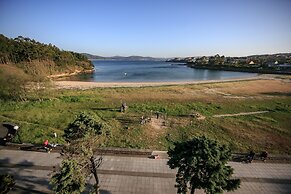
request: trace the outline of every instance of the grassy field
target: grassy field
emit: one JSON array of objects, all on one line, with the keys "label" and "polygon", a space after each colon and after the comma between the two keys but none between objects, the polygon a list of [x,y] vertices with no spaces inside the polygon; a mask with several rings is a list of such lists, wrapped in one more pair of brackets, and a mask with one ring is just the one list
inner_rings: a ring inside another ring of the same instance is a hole
[{"label": "grassy field", "polygon": [[[174,141],[183,140],[202,134],[230,145],[234,151],[248,151],[253,148],[256,152],[266,150],[272,153],[291,154],[291,86],[290,79],[281,80],[259,80],[236,82],[190,85],[132,88],[99,88],[87,90],[57,90],[53,89],[45,91],[32,92],[26,102],[0,101],[0,122],[14,122],[20,125],[21,129],[19,135],[14,141],[21,142],[41,143],[46,139],[60,143],[65,142],[62,137],[63,131],[70,122],[74,120],[75,115],[83,111],[96,114],[111,126],[111,137],[104,146],[166,150]],[[255,111],[270,111],[263,114],[215,118],[213,115],[222,114],[233,114],[243,112],[252,112]],[[123,101],[130,107],[125,113],[119,112],[119,108]],[[142,116],[152,120],[143,125],[139,124]],[[192,113],[203,115],[206,119],[197,119]],[[161,113],[160,118],[156,119],[156,111]],[[54,140],[53,133],[58,133],[58,138]]]}]

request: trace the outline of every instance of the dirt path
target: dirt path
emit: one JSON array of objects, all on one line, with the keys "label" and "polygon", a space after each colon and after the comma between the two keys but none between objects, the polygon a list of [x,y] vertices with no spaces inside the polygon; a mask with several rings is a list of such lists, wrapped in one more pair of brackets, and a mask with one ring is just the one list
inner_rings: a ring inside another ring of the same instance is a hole
[{"label": "dirt path", "polygon": [[244,112],[233,114],[227,114],[213,115],[213,117],[224,117],[239,116],[248,115],[261,114],[269,112],[270,111],[258,111],[254,112]]},{"label": "dirt path", "polygon": [[155,130],[159,130],[163,128],[165,128],[165,121],[166,120],[162,119],[151,118],[151,120],[150,124]]}]

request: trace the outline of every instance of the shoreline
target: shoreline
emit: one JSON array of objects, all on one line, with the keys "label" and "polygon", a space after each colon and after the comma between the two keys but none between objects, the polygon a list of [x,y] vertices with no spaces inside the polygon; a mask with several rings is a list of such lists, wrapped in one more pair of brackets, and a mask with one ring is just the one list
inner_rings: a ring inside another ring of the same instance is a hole
[{"label": "shoreline", "polygon": [[244,68],[228,66],[216,67],[212,67],[200,65],[189,65],[187,62],[186,64],[187,66],[194,69],[202,69],[213,70],[224,71],[241,72],[253,73],[264,74],[268,74],[285,75],[291,75],[291,72],[289,71],[280,71],[265,69],[258,69]]},{"label": "shoreline", "polygon": [[165,86],[186,85],[202,84],[215,83],[232,82],[243,81],[260,80],[267,79],[274,79],[276,75],[269,75],[271,74],[266,75],[262,74],[264,75],[258,75],[253,77],[237,78],[218,80],[211,80],[193,81],[171,82],[94,82],[72,81],[54,81],[54,83],[57,89],[82,89],[103,88],[109,88],[128,87],[146,87],[161,86]]},{"label": "shoreline", "polygon": [[47,78],[56,79],[66,77],[74,76],[75,75],[81,74],[85,73],[83,74],[92,73],[96,70],[93,69],[91,70],[81,70],[83,71],[79,70],[75,70],[74,72],[68,73],[62,73],[58,74],[48,75]]}]

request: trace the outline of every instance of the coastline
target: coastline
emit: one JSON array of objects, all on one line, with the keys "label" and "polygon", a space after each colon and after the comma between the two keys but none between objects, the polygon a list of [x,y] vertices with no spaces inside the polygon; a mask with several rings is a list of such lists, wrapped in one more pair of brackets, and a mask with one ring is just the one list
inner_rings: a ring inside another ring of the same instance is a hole
[{"label": "coastline", "polygon": [[81,70],[83,71],[79,70],[75,70],[75,71],[71,73],[67,73],[55,74],[47,76],[47,78],[57,79],[58,78],[67,77],[75,75],[82,74],[92,73],[96,70],[93,69],[91,70]]},{"label": "coastline", "polygon": [[245,68],[226,66],[220,66],[216,67],[214,66],[194,65],[189,65],[189,63],[184,64],[191,68],[196,69],[201,69],[214,70],[225,71],[242,72],[254,73],[267,74],[287,75],[291,75],[291,72],[289,71],[282,71],[266,69],[249,68]]},{"label": "coastline", "polygon": [[167,86],[184,85],[203,84],[214,83],[231,82],[244,81],[257,80],[270,79],[274,79],[276,75],[269,75],[271,74],[266,75],[262,74],[264,75],[259,75],[252,77],[238,78],[219,80],[211,80],[193,81],[171,82],[93,82],[71,81],[54,81],[54,83],[57,89],[82,89],[103,88],[109,88],[128,87],[144,87],[163,86]]}]

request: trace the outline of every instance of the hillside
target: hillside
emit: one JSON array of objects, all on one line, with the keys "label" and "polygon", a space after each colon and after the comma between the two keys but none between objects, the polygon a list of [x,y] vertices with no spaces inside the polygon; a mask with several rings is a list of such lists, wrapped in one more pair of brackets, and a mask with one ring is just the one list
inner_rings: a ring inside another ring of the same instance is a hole
[{"label": "hillside", "polygon": [[38,76],[42,77],[47,76],[61,74],[69,74],[79,72],[85,72],[93,70],[93,65],[84,55],[77,53],[69,51],[64,51],[51,44],[47,44],[41,43],[29,38],[25,38],[21,36],[13,39],[10,39],[1,34],[0,35],[0,64],[3,64],[13,66],[22,70],[27,74],[31,76]]}]

